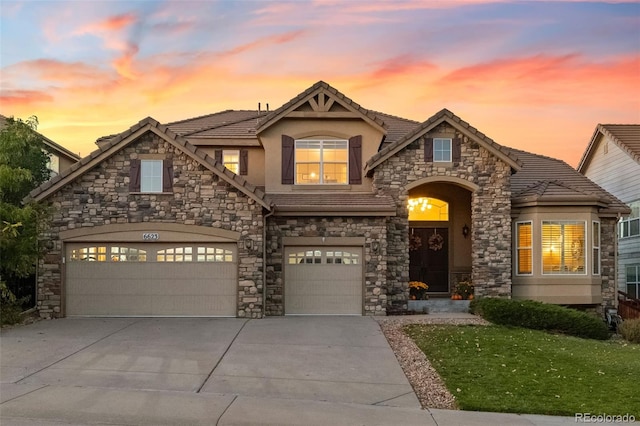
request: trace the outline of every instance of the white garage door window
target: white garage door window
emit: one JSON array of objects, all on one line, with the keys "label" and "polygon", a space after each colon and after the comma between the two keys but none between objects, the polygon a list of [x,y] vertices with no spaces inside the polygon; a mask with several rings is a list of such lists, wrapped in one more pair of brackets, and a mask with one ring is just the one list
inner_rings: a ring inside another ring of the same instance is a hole
[{"label": "white garage door window", "polygon": [[234,244],[186,244],[182,243],[168,244],[137,244],[131,243],[83,244],[69,244],[67,253],[66,276],[66,313],[70,316],[236,316],[237,263]]},{"label": "white garage door window", "polygon": [[362,247],[286,247],[285,252],[285,313],[289,315],[301,314],[320,315],[361,315],[363,302],[362,293]]}]

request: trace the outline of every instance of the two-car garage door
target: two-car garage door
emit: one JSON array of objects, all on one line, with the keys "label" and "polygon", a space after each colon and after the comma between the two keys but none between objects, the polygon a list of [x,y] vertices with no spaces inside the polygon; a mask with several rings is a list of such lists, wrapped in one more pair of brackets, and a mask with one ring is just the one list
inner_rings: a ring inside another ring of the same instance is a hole
[{"label": "two-car garage door", "polygon": [[237,303],[237,256],[235,244],[211,243],[72,243],[67,245],[66,268],[66,315],[93,316],[235,316]]},{"label": "two-car garage door", "polygon": [[363,303],[362,291],[363,283],[362,247],[285,247],[285,314],[298,314],[361,315]]}]

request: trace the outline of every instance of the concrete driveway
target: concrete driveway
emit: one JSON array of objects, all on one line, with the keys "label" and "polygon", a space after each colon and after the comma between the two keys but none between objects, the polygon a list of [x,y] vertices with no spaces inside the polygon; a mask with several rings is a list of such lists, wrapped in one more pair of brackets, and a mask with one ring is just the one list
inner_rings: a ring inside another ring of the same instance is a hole
[{"label": "concrete driveway", "polygon": [[259,320],[196,318],[128,318],[106,319],[92,318],[46,321],[2,331],[0,347],[0,416],[3,424],[232,424],[348,424],[352,423],[381,424],[397,423],[399,416],[404,424],[433,424],[429,412],[423,411],[376,321],[366,317],[279,317]]}]

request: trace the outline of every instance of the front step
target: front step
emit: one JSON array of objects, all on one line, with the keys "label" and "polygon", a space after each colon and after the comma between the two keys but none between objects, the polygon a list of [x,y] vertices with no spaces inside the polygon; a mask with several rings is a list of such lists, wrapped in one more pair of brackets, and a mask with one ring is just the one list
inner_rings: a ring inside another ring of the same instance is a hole
[{"label": "front step", "polygon": [[408,300],[408,310],[418,313],[469,313],[469,308],[470,300],[455,300],[443,298],[433,298],[435,299],[423,300]]}]

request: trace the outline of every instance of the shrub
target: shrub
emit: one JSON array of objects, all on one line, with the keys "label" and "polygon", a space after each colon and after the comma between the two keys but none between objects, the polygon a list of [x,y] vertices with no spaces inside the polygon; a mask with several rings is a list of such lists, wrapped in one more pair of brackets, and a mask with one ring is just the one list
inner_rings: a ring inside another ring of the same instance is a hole
[{"label": "shrub", "polygon": [[10,325],[18,323],[22,320],[22,304],[26,301],[25,298],[17,299],[13,293],[8,289],[5,282],[0,282],[0,324],[5,325]]},{"label": "shrub", "polygon": [[618,329],[619,332],[625,340],[634,343],[640,343],[640,319],[630,319],[622,322]]},{"label": "shrub", "polygon": [[493,298],[482,298],[472,302],[469,310],[496,324],[542,330],[554,331],[578,337],[605,340],[610,337],[606,324],[602,320],[583,312],[555,305],[529,300],[517,300]]}]

